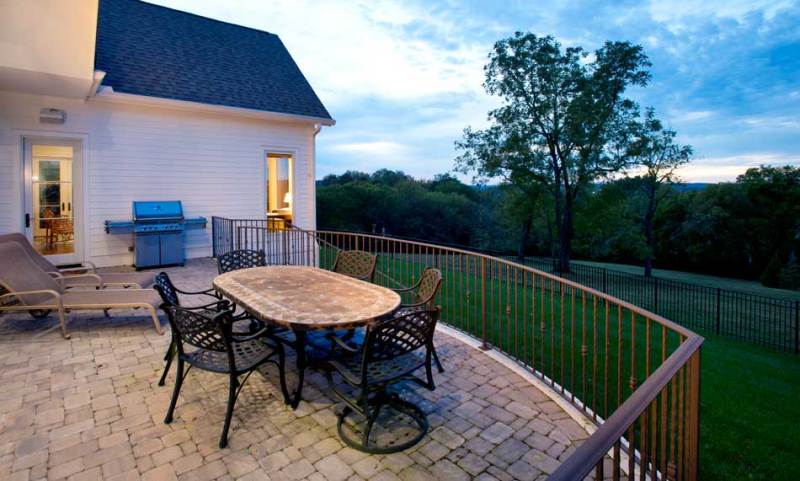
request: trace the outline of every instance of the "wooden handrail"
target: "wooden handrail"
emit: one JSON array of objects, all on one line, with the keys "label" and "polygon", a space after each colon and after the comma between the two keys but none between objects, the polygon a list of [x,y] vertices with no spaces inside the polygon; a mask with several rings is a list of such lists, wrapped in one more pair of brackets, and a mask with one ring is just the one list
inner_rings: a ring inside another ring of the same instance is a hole
[{"label": "wooden handrail", "polygon": [[624,402],[617,408],[611,416],[552,473],[548,479],[552,481],[573,481],[585,478],[604,457],[657,396],[698,351],[703,343],[704,339],[698,335],[683,342],[651,376]]}]

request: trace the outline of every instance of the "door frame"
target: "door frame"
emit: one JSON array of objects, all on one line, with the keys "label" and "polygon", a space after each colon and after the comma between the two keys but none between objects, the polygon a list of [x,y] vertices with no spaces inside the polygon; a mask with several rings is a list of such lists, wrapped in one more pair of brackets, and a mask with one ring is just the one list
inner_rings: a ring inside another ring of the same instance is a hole
[{"label": "door frame", "polygon": [[25,214],[30,212],[32,205],[32,193],[30,189],[32,177],[31,162],[26,162],[27,148],[27,143],[57,144],[78,144],[80,148],[74,156],[73,163],[73,207],[75,250],[70,259],[65,260],[54,256],[47,256],[55,265],[65,265],[80,264],[85,261],[87,248],[89,211],[87,203],[87,168],[89,153],[89,141],[87,134],[45,131],[16,131],[20,138],[17,144],[21,178],[21,193],[20,231],[28,237],[31,233],[25,225]]}]

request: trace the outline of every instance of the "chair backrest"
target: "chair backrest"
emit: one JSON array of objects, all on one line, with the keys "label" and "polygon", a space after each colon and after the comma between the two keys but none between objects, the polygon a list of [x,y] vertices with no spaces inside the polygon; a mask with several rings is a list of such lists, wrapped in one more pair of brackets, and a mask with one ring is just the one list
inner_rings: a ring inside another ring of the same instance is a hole
[{"label": "chair backrest", "polygon": [[178,352],[183,354],[187,345],[195,348],[218,352],[229,352],[230,362],[233,362],[232,343],[232,311],[226,310],[217,312],[200,309],[189,309],[171,305],[165,307],[171,327],[173,331],[173,336],[177,344]]},{"label": "chair backrest", "polygon": [[392,318],[380,321],[368,327],[364,344],[363,365],[366,370],[370,362],[393,359],[416,350],[424,346],[431,347],[434,333],[440,314],[440,308],[426,310],[417,310]]},{"label": "chair backrest", "polygon": [[417,302],[422,304],[427,308],[432,308],[434,305],[435,299],[439,291],[442,281],[442,275],[440,270],[432,267],[427,267],[423,272],[418,283],[416,291]]},{"label": "chair backrest", "polygon": [[236,270],[248,268],[266,266],[265,250],[235,250],[218,257],[217,260],[218,270],[220,274]]},{"label": "chair backrest", "polygon": [[180,306],[180,300],[178,294],[174,285],[166,272],[161,272],[155,277],[153,287],[159,294],[163,302],[162,308],[169,306]]},{"label": "chair backrest", "polygon": [[32,262],[45,272],[58,272],[58,268],[37,251],[25,235],[18,233],[12,233],[10,234],[0,235],[0,244],[10,241],[15,242],[21,245],[31,259]]},{"label": "chair backrest", "polygon": [[338,251],[332,270],[335,272],[358,279],[372,282],[374,274],[376,262],[376,257],[368,252],[357,250]]},{"label": "chair backrest", "polygon": [[[10,292],[18,292],[40,290],[51,290],[59,293],[63,292],[61,284],[46,272],[36,265],[19,242],[0,242],[0,283]],[[31,295],[19,296],[19,300],[24,304],[34,305],[53,300],[52,296],[45,294],[35,294]]]}]

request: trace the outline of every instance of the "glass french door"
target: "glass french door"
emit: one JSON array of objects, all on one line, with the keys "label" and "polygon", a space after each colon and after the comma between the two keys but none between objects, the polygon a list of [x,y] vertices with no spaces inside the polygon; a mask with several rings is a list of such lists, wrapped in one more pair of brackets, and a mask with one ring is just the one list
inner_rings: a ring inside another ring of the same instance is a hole
[{"label": "glass french door", "polygon": [[62,265],[75,264],[83,261],[81,221],[80,176],[82,152],[81,142],[74,140],[57,140],[42,138],[25,138],[24,142],[25,184],[25,222],[26,234],[38,252],[48,257],[53,264]]}]

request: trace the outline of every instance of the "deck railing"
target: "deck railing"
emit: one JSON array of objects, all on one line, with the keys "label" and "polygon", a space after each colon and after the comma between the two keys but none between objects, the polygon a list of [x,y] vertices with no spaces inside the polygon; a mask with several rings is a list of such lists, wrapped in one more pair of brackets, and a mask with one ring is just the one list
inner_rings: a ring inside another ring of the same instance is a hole
[{"label": "deck railing", "polygon": [[580,284],[511,261],[455,248],[357,233],[268,228],[265,220],[244,220],[213,217],[214,256],[236,249],[264,249],[269,264],[308,265],[330,268],[339,250],[359,249],[373,253],[378,257],[375,282],[388,287],[410,286],[428,265],[442,270],[443,280],[439,303],[442,307],[442,322],[480,340],[485,349],[497,349],[545,383],[597,425],[597,429],[550,477],[559,480],[613,478],[694,480],[698,477],[700,359],[701,337],[672,322],[636,306]]}]

